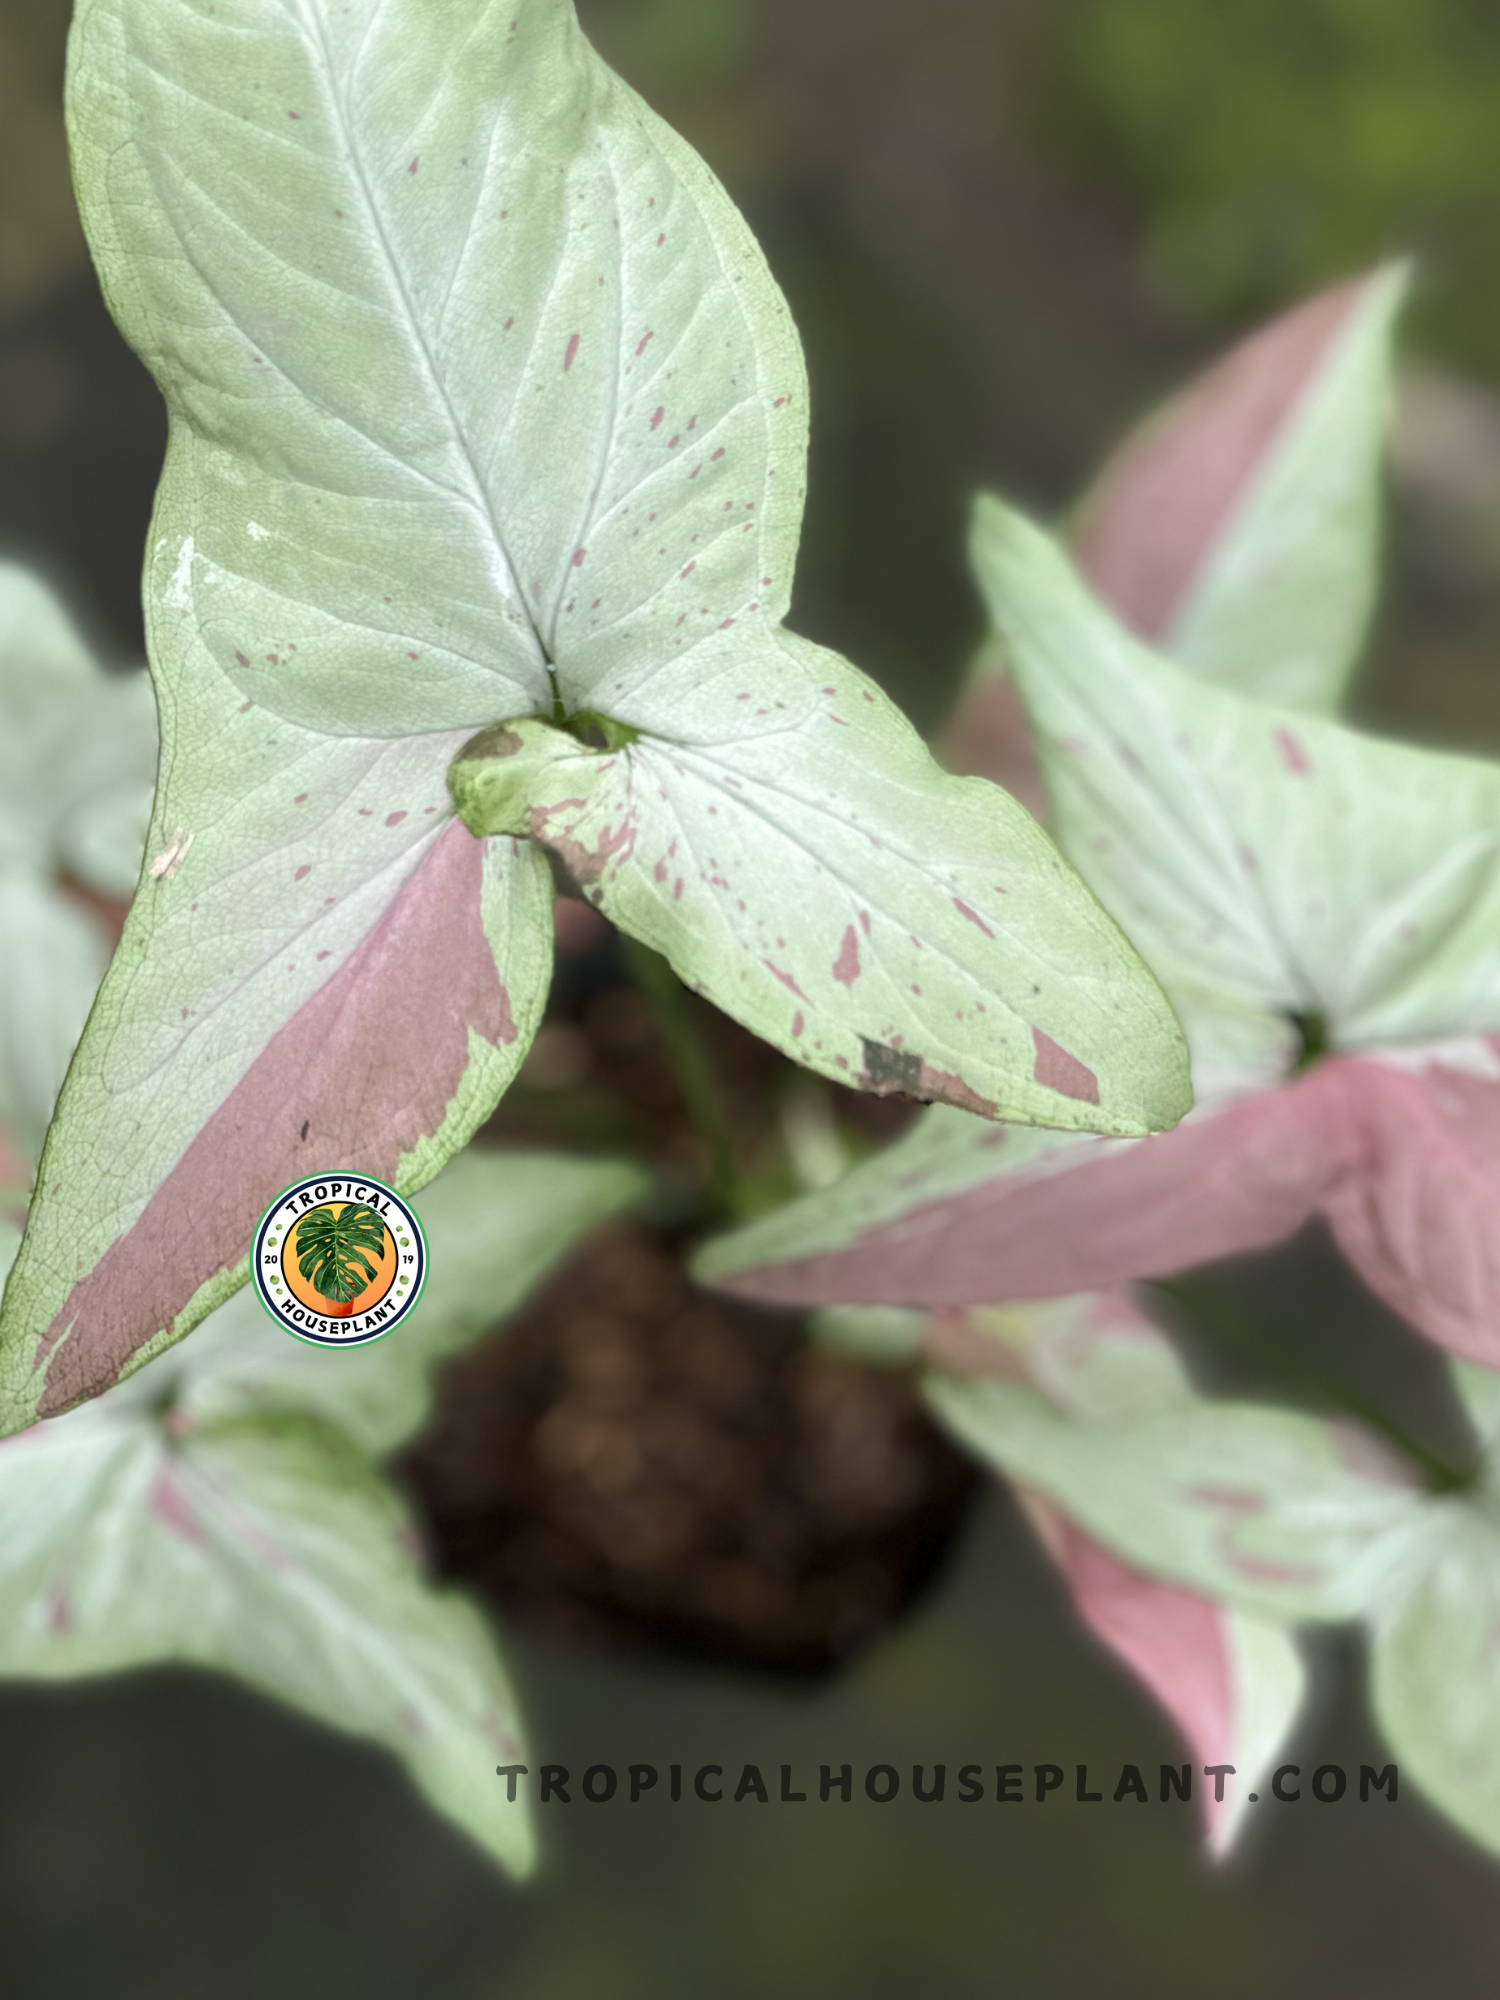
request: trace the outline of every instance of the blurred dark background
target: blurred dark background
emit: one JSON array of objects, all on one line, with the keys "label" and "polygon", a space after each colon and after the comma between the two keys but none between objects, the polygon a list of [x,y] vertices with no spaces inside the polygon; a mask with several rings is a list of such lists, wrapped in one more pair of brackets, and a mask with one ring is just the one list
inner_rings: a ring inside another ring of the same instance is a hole
[{"label": "blurred dark background", "polygon": [[[981,628],[961,553],[971,490],[990,483],[1045,511],[1066,505],[1119,430],[1259,315],[1386,253],[1420,256],[1396,453],[1390,579],[1357,705],[1370,725],[1463,749],[1500,750],[1500,10],[1489,0],[835,0],[586,0],[579,11],[604,54],[706,155],[748,214],[792,303],[813,375],[812,484],[794,622],[879,676],[926,729],[938,725]],[[82,1690],[6,1689],[0,1700],[0,1974],[16,2000],[513,1996],[748,1994],[1091,1993],[1488,1994],[1500,1935],[1495,1866],[1406,1793],[1398,1805],[1281,1808],[1225,1871],[1202,1862],[1187,1816],[1146,1808],[873,1807],[553,1807],[539,1883],[511,1889],[417,1803],[386,1765],[216,1681],[164,1674]],[[568,1763],[1155,1762],[1175,1749],[1150,1707],[1083,1638],[1012,1510],[997,1494],[925,1605],[843,1677],[812,1689],[708,1669],[510,1644],[537,1751]],[[102,311],[73,212],[60,121],[63,0],[0,0],[0,543],[45,565],[111,653],[139,651],[138,567],[164,432],[157,398]],[[1453,1449],[1454,1417],[1437,1362],[1363,1297],[1316,1236],[1211,1282],[1283,1338],[1326,1360],[1438,1447]],[[1310,1713],[1293,1756],[1352,1765],[1374,1754],[1355,1642],[1323,1634]],[[1240,1362],[1197,1343],[1199,1374],[1225,1386],[1258,1386]]]}]

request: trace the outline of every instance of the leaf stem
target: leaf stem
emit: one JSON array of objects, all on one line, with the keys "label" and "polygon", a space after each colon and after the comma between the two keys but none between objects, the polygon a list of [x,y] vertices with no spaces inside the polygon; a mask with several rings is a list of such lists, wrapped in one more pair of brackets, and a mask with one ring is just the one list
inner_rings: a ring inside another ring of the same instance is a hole
[{"label": "leaf stem", "polygon": [[1432,1492],[1455,1492],[1473,1485],[1477,1472],[1459,1469],[1429,1450],[1347,1384],[1309,1366],[1283,1343],[1259,1331],[1237,1312],[1207,1297],[1201,1287],[1179,1279],[1150,1280],[1150,1289],[1173,1301],[1204,1329],[1249,1352],[1274,1360],[1281,1369],[1328,1401],[1377,1432],[1419,1468]]},{"label": "leaf stem", "polygon": [[620,945],[631,976],[655,1011],[680,1090],[693,1123],[710,1156],[710,1187],[717,1202],[730,1214],[739,1212],[741,1188],[736,1151],[710,1056],[693,1014],[691,998],[664,956],[620,931]]}]

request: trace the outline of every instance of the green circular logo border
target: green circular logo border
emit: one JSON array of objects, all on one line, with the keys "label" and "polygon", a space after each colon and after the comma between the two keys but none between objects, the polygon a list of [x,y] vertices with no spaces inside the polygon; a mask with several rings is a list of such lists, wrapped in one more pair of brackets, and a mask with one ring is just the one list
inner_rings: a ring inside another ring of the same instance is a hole
[{"label": "green circular logo border", "polygon": [[[304,1176],[282,1189],[264,1211],[254,1233],[250,1255],[250,1282],[261,1305],[278,1329],[305,1344],[321,1350],[364,1348],[391,1334],[409,1317],[426,1286],[431,1251],[419,1216],[409,1200],[375,1176],[340,1170]],[[418,1279],[410,1298],[399,1306],[389,1323],[353,1339],[305,1333],[289,1323],[268,1297],[260,1276],[262,1248],[267,1227],[282,1204],[306,1189],[321,1185],[354,1182],[379,1191],[393,1201],[414,1232],[420,1249]]]}]

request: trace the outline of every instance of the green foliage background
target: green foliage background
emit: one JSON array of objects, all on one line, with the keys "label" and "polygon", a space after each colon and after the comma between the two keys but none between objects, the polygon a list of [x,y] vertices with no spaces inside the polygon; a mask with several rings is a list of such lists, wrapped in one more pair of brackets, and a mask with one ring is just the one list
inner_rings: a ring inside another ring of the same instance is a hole
[{"label": "green foliage background", "polygon": [[1463,366],[1500,370],[1500,12],[1482,0],[1074,0],[1038,34],[1038,56],[1045,79],[1038,131],[1056,159],[1117,200],[1142,239],[1149,270],[1164,292],[1189,308],[1218,314],[1263,310],[1333,275],[1394,251],[1419,251],[1431,283],[1414,319],[1419,336]]}]

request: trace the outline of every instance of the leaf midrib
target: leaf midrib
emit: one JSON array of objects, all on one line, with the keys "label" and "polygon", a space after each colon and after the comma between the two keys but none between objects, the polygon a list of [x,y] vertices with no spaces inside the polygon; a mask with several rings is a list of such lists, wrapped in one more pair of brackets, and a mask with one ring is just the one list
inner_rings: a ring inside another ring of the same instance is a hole
[{"label": "leaf midrib", "polygon": [[[291,2],[332,110],[338,135],[343,141],[373,242],[410,335],[428,385],[447,422],[471,487],[466,502],[481,520],[502,563],[511,599],[522,608],[536,652],[536,664],[547,668],[554,664],[519,581],[518,573],[463,424],[433,354],[378,207],[355,135],[355,122],[339,82],[319,13],[300,0]],[[356,71],[382,8],[376,0],[351,67],[351,77]]]}]

